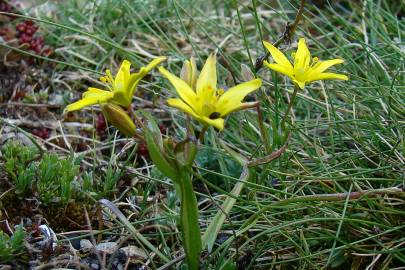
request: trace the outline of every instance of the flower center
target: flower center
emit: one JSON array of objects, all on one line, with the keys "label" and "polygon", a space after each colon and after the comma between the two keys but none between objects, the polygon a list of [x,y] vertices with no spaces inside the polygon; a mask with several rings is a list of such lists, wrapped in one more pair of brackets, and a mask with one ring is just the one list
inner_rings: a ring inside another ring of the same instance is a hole
[{"label": "flower center", "polygon": [[306,81],[308,76],[310,72],[320,64],[318,57],[313,57],[311,60],[309,65],[308,66],[300,67],[296,67],[294,77],[295,75],[296,80],[304,82]]},{"label": "flower center", "polygon": [[218,119],[219,118],[221,114],[218,112],[214,112],[210,114],[209,117],[210,119],[215,120],[213,119]]},{"label": "flower center", "polygon": [[220,96],[224,94],[224,89],[214,89],[210,86],[207,86],[200,94],[198,98],[197,96],[197,101],[200,105],[201,115],[202,115],[211,119],[216,119],[220,117],[220,113],[216,112],[216,104]]},{"label": "flower center", "polygon": [[304,68],[297,68],[295,72],[295,78],[299,81],[305,81],[306,77],[305,75],[306,71]]}]

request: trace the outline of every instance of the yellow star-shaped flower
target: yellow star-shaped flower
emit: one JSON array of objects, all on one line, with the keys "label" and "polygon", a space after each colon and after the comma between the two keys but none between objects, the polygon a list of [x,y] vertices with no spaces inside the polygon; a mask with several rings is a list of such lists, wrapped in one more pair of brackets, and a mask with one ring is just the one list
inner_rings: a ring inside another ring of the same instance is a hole
[{"label": "yellow star-shaped flower", "polygon": [[106,70],[106,76],[101,77],[100,80],[105,83],[108,90],[103,90],[91,87],[82,95],[82,99],[69,105],[65,108],[65,112],[69,112],[81,109],[88,106],[105,103],[114,103],[122,106],[127,107],[131,104],[133,95],[140,80],[150,71],[156,66],[166,59],[165,57],[160,57],[155,59],[145,67],[141,67],[138,73],[130,73],[130,69],[131,63],[126,60],[123,61],[114,79],[109,69]]},{"label": "yellow star-shaped flower", "polygon": [[266,61],[264,63],[267,67],[290,77],[293,82],[303,89],[307,83],[318,80],[326,80],[330,79],[349,80],[346,75],[324,72],[333,65],[339,64],[345,61],[341,59],[336,59],[324,61],[319,61],[317,57],[312,58],[304,38],[301,38],[298,43],[298,48],[295,54],[293,54],[294,64],[291,64],[287,57],[277,48],[268,42],[264,41],[263,44],[270,53],[275,63],[270,63]]},{"label": "yellow star-shaped flower", "polygon": [[245,96],[259,88],[262,83],[261,79],[255,79],[248,82],[242,83],[231,88],[226,91],[217,88],[216,56],[212,53],[208,58],[197,80],[196,77],[197,71],[195,67],[195,63],[191,60],[185,63],[186,69],[182,73],[184,80],[172,74],[163,67],[159,67],[159,71],[169,80],[176,90],[180,98],[172,98],[167,100],[168,105],[177,108],[190,115],[203,124],[207,126],[211,125],[222,131],[224,127],[224,117],[234,111],[242,109],[252,105],[252,103],[242,103]]}]

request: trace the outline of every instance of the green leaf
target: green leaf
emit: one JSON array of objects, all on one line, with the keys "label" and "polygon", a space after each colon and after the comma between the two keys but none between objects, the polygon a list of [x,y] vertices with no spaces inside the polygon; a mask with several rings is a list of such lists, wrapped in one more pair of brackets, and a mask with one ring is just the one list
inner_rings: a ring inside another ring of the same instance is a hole
[{"label": "green leaf", "polygon": [[235,197],[239,196],[246,182],[249,178],[249,170],[246,165],[247,159],[241,155],[237,153],[223,143],[221,142],[222,147],[236,160],[243,165],[243,170],[239,179],[240,179],[234,187],[231,192],[233,197],[228,196],[223,204],[214,217],[204,234],[202,239],[203,247],[207,246],[209,252],[211,252],[216,239],[219,232],[227,216],[230,212],[236,201]]},{"label": "green leaf", "polygon": [[183,245],[185,250],[187,263],[190,270],[199,269],[199,257],[202,247],[201,236],[199,224],[198,219],[198,209],[197,200],[193,189],[192,182],[190,176],[190,171],[185,168],[182,171],[182,178],[180,182],[181,192],[181,223],[183,239]]}]

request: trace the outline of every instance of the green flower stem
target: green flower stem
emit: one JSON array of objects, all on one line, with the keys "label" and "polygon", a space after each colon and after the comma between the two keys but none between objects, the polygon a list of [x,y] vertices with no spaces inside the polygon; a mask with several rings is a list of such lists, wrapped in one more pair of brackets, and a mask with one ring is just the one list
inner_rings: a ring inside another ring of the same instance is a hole
[{"label": "green flower stem", "polygon": [[256,108],[258,116],[258,122],[260,131],[265,147],[267,153],[270,153],[272,151],[270,143],[268,137],[268,133],[266,128],[265,127],[264,123],[263,114],[260,105],[259,101],[256,105]]},{"label": "green flower stem", "polygon": [[201,236],[199,224],[198,219],[198,209],[197,200],[193,188],[191,178],[191,172],[189,168],[183,167],[180,173],[181,175],[180,183],[181,197],[181,223],[183,240],[183,244],[185,252],[188,265],[188,269],[193,270],[199,269],[199,257],[202,247]]},{"label": "green flower stem", "polygon": [[290,112],[295,101],[296,96],[300,88],[296,85],[295,84],[294,91],[291,98],[289,103],[288,106],[287,110],[283,118],[281,123],[281,127],[284,128],[285,124],[286,121],[289,116]]}]

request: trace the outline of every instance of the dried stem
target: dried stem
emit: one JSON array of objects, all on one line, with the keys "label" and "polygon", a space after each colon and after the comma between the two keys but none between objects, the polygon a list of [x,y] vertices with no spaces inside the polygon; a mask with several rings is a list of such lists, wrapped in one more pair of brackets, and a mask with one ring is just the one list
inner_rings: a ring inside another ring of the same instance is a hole
[{"label": "dried stem", "polygon": [[287,149],[289,140],[291,136],[289,135],[286,142],[281,148],[276,151],[265,157],[253,160],[248,162],[247,165],[248,167],[252,167],[268,163],[276,159],[282,155],[286,150]]},{"label": "dried stem", "polygon": [[[287,41],[287,43],[290,43],[293,35],[296,29],[298,24],[301,20],[304,9],[305,4],[305,0],[301,0],[301,3],[298,11],[294,21],[292,24],[288,23],[287,24],[285,28],[284,32],[280,38],[273,44],[277,48],[283,41]],[[265,60],[267,60],[270,55],[270,54],[267,50],[266,54],[256,59],[255,68],[256,73],[262,67]]]}]

